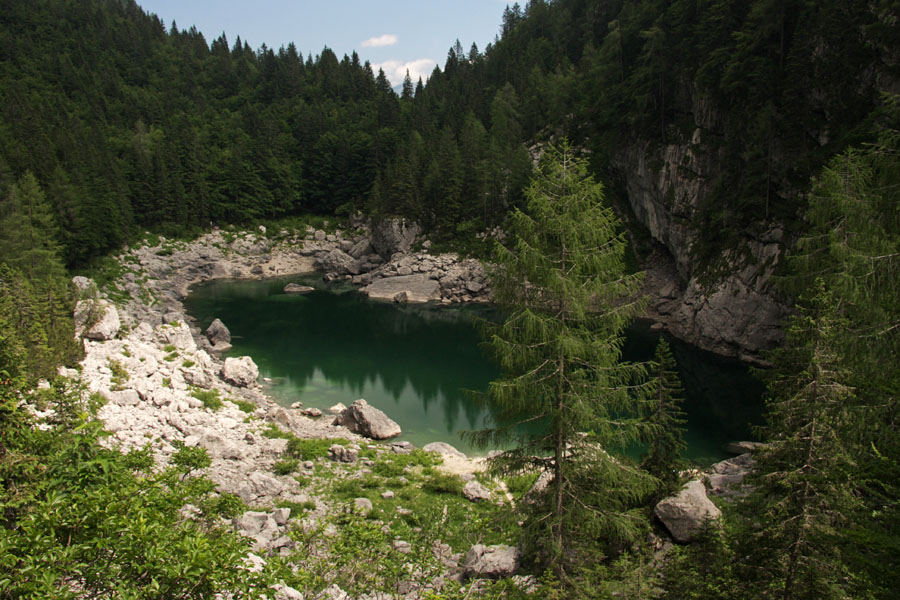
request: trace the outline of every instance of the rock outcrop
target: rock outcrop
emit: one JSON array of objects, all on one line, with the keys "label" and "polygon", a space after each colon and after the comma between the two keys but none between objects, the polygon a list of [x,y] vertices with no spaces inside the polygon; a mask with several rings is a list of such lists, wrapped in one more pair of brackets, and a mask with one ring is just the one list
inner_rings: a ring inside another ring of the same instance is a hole
[{"label": "rock outcrop", "polygon": [[224,345],[230,345],[231,337],[230,331],[220,319],[216,318],[205,331],[206,339],[215,347],[221,347]]},{"label": "rock outcrop", "polygon": [[395,253],[408,253],[416,239],[422,232],[421,228],[417,223],[398,218],[388,218],[374,223],[371,227],[371,245],[375,252],[385,260],[390,259]]},{"label": "rock outcrop", "polygon": [[440,454],[453,456],[465,459],[467,458],[465,454],[446,442],[432,442],[424,446],[423,450],[431,452],[435,452]]},{"label": "rock outcrop", "polygon": [[730,498],[743,496],[750,492],[750,486],[744,484],[745,477],[751,473],[755,462],[749,452],[736,457],[718,462],[711,466],[706,472],[706,481],[709,487],[709,493],[716,496]]},{"label": "rock outcrop", "polygon": [[688,483],[675,495],[664,499],[655,506],[654,513],[670,533],[674,539],[680,542],[691,542],[699,535],[707,522],[718,520],[721,516],[721,511],[708,499],[704,483],[699,480],[693,480]]},{"label": "rock outcrop", "polygon": [[694,111],[699,124],[690,141],[659,146],[636,140],[626,144],[614,159],[615,168],[623,174],[630,204],[635,216],[672,258],[675,268],[668,281],[658,287],[646,290],[651,294],[651,316],[662,320],[674,335],[700,347],[720,354],[758,362],[761,351],[774,347],[782,340],[781,321],[787,309],[775,297],[772,287],[772,274],[781,257],[785,240],[783,230],[775,224],[760,233],[744,232],[744,239],[734,248],[722,253],[718,270],[724,275],[704,278],[696,270],[691,250],[698,237],[694,224],[712,188],[710,183],[722,169],[720,155],[708,149],[705,138],[715,126],[698,99]]},{"label": "rock outcrop", "polygon": [[371,439],[380,440],[394,438],[402,433],[400,426],[389,418],[384,412],[370,405],[363,399],[356,400],[335,419],[334,424],[345,427],[352,432]]},{"label": "rock outcrop", "polygon": [[315,290],[312,286],[307,286],[295,283],[288,283],[283,289],[284,293],[289,294],[305,294]]},{"label": "rock outcrop", "polygon": [[441,299],[440,286],[438,282],[422,274],[412,274],[378,279],[361,290],[372,299],[397,300],[397,294],[405,294],[402,301],[417,302],[426,302]]},{"label": "rock outcrop", "polygon": [[74,315],[75,331],[76,337],[100,341],[113,339],[118,334],[121,324],[117,309],[110,303],[104,300],[86,299],[77,302]]},{"label": "rock outcrop", "polygon": [[519,562],[519,553],[516,548],[506,545],[497,545],[487,546],[479,544],[474,546],[466,553],[464,561],[464,575],[469,578],[484,578],[497,579],[512,576],[518,570]]}]

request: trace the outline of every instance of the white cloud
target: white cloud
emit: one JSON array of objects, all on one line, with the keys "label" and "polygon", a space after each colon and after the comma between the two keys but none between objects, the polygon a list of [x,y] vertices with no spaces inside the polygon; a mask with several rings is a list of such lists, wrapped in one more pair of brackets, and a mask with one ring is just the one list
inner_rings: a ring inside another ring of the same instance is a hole
[{"label": "white cloud", "polygon": [[414,85],[421,76],[423,82],[427,80],[437,63],[432,59],[424,58],[411,61],[404,62],[397,60],[390,60],[379,63],[372,64],[373,70],[376,74],[379,68],[383,70],[386,76],[393,86],[401,85],[408,69],[412,81]]},{"label": "white cloud", "polygon": [[370,47],[382,47],[395,45],[398,41],[398,36],[391,34],[385,34],[380,36],[370,38],[361,42],[361,47],[365,48]]}]

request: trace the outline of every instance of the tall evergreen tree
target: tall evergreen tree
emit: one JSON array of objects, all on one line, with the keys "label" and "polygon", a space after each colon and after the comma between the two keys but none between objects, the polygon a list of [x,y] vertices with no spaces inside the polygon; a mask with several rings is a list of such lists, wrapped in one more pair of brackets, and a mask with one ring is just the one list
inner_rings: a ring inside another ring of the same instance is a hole
[{"label": "tall evergreen tree", "polygon": [[[635,540],[645,521],[634,507],[654,487],[652,478],[611,452],[641,437],[640,407],[628,388],[643,367],[620,363],[623,329],[643,305],[637,298],[640,275],[626,275],[624,261],[625,239],[611,209],[602,205],[602,187],[587,174],[585,164],[575,160],[567,142],[548,153],[526,192],[528,213],[517,210],[511,216],[513,240],[509,246],[496,246],[497,270],[492,274],[496,301],[507,313],[503,323],[487,327],[489,344],[506,375],[490,384],[485,400],[497,408],[494,428],[472,434],[474,441],[517,444],[493,460],[494,469],[507,473],[535,470],[548,473],[552,481],[541,499],[532,507],[523,538],[529,541],[531,558],[548,567],[566,584],[576,585],[584,565],[603,554],[598,539],[612,545]],[[539,425],[537,430],[520,427],[528,423]]]},{"label": "tall evergreen tree", "polygon": [[757,490],[748,504],[755,520],[761,525],[754,542],[753,553],[759,557],[767,578],[778,591],[770,596],[786,599],[820,599],[849,597],[844,585],[848,574],[839,544],[834,544],[838,531],[849,523],[858,505],[852,475],[854,466],[853,451],[846,438],[849,424],[853,417],[852,402],[854,391],[847,383],[849,374],[840,357],[838,339],[844,326],[837,315],[837,303],[819,279],[813,300],[790,323],[785,347],[772,355],[777,368],[769,377],[773,398],[768,404],[767,445],[756,453]]},{"label": "tall evergreen tree", "polygon": [[56,238],[57,230],[52,209],[34,175],[30,171],[24,175],[11,187],[0,212],[0,261],[21,272],[32,281],[58,278],[64,275],[64,269],[60,259],[61,247]]},{"label": "tall evergreen tree", "polygon": [[677,486],[679,479],[678,470],[681,452],[687,447],[683,438],[685,419],[681,406],[683,399],[683,391],[677,370],[677,366],[669,345],[664,339],[660,337],[650,369],[650,382],[647,421],[648,427],[647,448],[640,465],[658,479],[662,485],[661,493],[665,493]]}]

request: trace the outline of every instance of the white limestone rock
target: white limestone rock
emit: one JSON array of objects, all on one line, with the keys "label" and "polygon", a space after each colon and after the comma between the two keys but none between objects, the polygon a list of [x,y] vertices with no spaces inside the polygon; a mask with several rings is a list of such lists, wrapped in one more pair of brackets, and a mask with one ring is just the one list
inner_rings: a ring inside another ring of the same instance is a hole
[{"label": "white limestone rock", "polygon": [[655,506],[654,513],[671,534],[676,541],[683,542],[692,542],[701,531],[705,522],[718,520],[721,516],[721,511],[708,499],[704,483],[698,479],[688,482],[676,495],[664,499]]},{"label": "white limestone rock", "polygon": [[464,497],[473,502],[489,501],[491,496],[490,490],[473,478],[463,488],[462,493]]},{"label": "white limestone rock", "polygon": [[248,387],[256,383],[259,376],[259,372],[258,368],[249,356],[237,357],[239,358],[230,357],[225,359],[221,372],[222,378],[227,382],[240,387]]},{"label": "white limestone rock", "polygon": [[389,439],[397,436],[402,433],[400,426],[380,410],[370,405],[363,399],[359,399],[354,402],[335,419],[335,424],[344,426],[351,431],[372,439]]},{"label": "white limestone rock", "polygon": [[465,454],[446,442],[432,442],[424,446],[423,450],[431,452],[435,452],[441,454],[459,457],[460,458],[467,458]]},{"label": "white limestone rock", "polygon": [[106,301],[89,299],[77,301],[74,317],[76,337],[99,341],[112,340],[118,334],[121,324],[117,310],[113,305]]},{"label": "white limestone rock", "polygon": [[517,571],[519,564],[519,553],[516,548],[506,545],[497,545],[487,546],[479,544],[472,547],[466,554],[464,561],[464,575],[469,578],[485,578],[498,579],[512,576]]}]

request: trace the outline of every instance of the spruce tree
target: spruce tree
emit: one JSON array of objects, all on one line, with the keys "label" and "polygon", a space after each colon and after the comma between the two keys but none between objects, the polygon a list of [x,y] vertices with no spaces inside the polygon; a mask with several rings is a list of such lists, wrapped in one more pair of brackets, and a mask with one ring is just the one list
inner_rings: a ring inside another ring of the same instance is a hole
[{"label": "spruce tree", "polygon": [[649,390],[649,400],[646,408],[648,429],[646,441],[647,448],[640,465],[660,481],[662,494],[672,491],[679,482],[678,470],[681,452],[687,447],[683,438],[685,417],[681,407],[683,400],[683,391],[677,370],[677,366],[669,345],[664,339],[660,337],[650,369],[651,378]]},{"label": "spruce tree", "polygon": [[771,355],[777,368],[768,375],[772,398],[768,403],[767,445],[756,453],[756,491],[748,503],[752,520],[759,524],[752,551],[771,585],[779,590],[777,596],[786,599],[847,597],[847,590],[841,587],[847,576],[840,545],[834,543],[841,528],[850,524],[859,501],[855,494],[853,449],[846,439],[848,424],[853,418],[853,389],[847,383],[850,374],[842,364],[837,342],[844,326],[837,314],[837,303],[822,280],[817,280],[814,297],[790,322],[785,346]]},{"label": "spruce tree", "polygon": [[501,324],[486,325],[488,343],[506,375],[491,383],[483,400],[493,407],[494,427],[471,435],[474,440],[483,444],[516,444],[495,458],[491,465],[500,473],[545,472],[551,482],[531,507],[523,537],[530,546],[525,551],[540,565],[548,567],[565,585],[576,585],[584,566],[603,556],[604,549],[633,541],[646,523],[634,506],[655,486],[652,478],[612,452],[641,438],[640,401],[628,388],[644,372],[640,366],[620,363],[623,329],[643,305],[638,299],[639,275],[625,273],[625,237],[611,210],[603,205],[602,186],[588,175],[585,164],[574,159],[572,149],[565,141],[559,148],[549,150],[526,192],[528,213],[516,209],[511,216],[512,243],[496,247],[497,266],[492,275],[496,301],[507,313]]},{"label": "spruce tree", "polygon": [[56,239],[57,230],[52,210],[35,176],[29,171],[19,179],[11,188],[3,205],[0,215],[0,262],[5,263],[11,268],[19,270],[32,281],[63,277],[64,269],[60,259],[61,246]]}]

